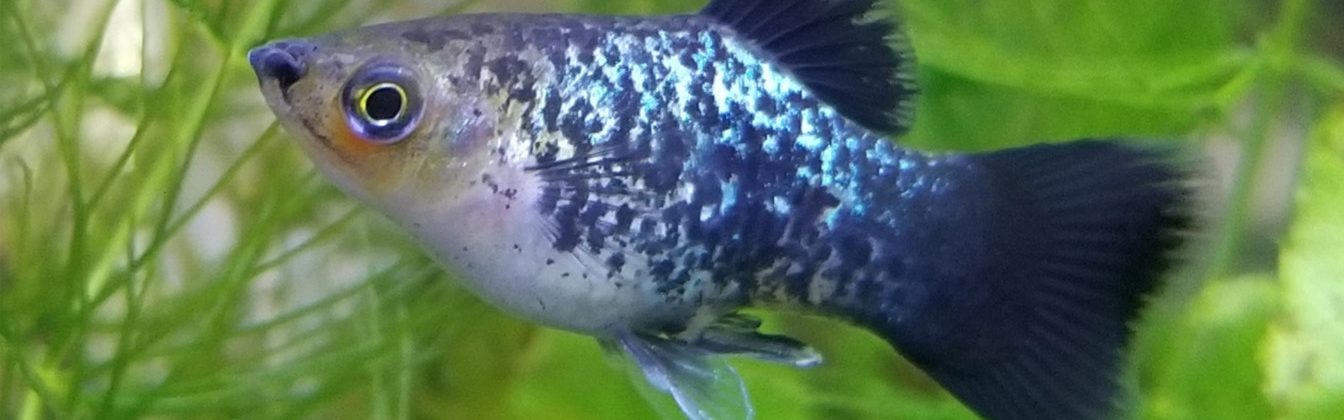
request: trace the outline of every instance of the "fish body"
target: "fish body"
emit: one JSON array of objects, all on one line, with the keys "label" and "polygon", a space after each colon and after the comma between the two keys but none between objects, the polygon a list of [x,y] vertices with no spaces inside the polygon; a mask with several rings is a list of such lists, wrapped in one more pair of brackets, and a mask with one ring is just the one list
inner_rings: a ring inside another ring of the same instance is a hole
[{"label": "fish body", "polygon": [[[888,139],[844,118],[714,20],[700,15],[636,18],[549,15],[472,15],[372,27],[313,42],[371,51],[401,51],[446,59],[414,65],[418,76],[477,94],[470,102],[445,109],[458,131],[424,154],[446,154],[475,167],[452,179],[429,179],[400,198],[377,197],[358,180],[343,182],[347,190],[390,212],[477,291],[495,304],[544,324],[593,334],[639,326],[676,327],[706,306],[732,310],[756,300],[816,303],[876,282],[849,274],[876,260],[859,255],[878,245],[887,260],[909,260],[935,267],[954,267],[919,255],[921,246],[900,246],[900,239],[875,237],[857,223],[878,224],[895,235],[941,230],[932,224],[957,224],[964,202],[945,198],[971,186],[971,168],[955,156],[936,158],[894,146]],[[438,164],[430,157],[409,161],[398,171],[417,171]],[[367,44],[369,33],[382,33],[393,45]],[[352,152],[339,151],[340,159],[361,159]],[[889,270],[867,267],[869,277]]]},{"label": "fish body", "polygon": [[847,320],[878,333],[979,413],[994,418],[1092,418],[1110,413],[1119,358],[1141,297],[1153,289],[1183,221],[1181,175],[1160,152],[1106,141],[1085,141],[980,154],[929,154],[901,147],[890,140],[913,119],[912,58],[890,20],[874,17],[872,0],[786,1],[716,0],[699,14],[650,17],[484,14],[393,23],[259,47],[250,56],[269,104],[319,168],[344,189],[403,226],[473,291],[500,308],[545,325],[593,335],[631,358],[657,387],[672,394],[690,417],[711,416],[718,396],[699,396],[693,372],[719,353],[751,355],[805,366],[818,359],[796,340],[754,332],[759,323],[736,313],[749,306],[798,310]]}]

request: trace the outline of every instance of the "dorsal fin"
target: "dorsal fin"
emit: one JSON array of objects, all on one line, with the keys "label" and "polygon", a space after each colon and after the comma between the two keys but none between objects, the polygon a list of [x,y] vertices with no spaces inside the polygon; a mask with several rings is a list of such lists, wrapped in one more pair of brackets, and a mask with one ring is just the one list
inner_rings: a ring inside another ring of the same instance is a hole
[{"label": "dorsal fin", "polygon": [[876,9],[878,0],[712,0],[700,13],[736,30],[737,34],[753,42],[808,86],[813,93],[848,118],[871,129],[892,133],[905,132],[912,122],[916,90],[913,80],[913,53],[896,23]]}]

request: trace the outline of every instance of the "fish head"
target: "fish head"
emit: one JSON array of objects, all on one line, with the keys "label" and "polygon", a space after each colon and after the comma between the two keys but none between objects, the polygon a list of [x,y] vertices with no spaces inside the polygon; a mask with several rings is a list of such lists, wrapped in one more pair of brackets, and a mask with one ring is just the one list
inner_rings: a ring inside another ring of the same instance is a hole
[{"label": "fish head", "polygon": [[[467,178],[485,159],[496,121],[482,94],[453,75],[461,72],[462,64],[453,59],[427,59],[422,45],[407,40],[401,31],[387,26],[365,28],[313,38],[279,40],[257,47],[249,52],[249,60],[257,76],[263,95],[285,130],[291,134],[319,169],[347,193],[377,207],[420,206],[443,202],[470,182]],[[454,57],[447,53],[436,57]]]}]

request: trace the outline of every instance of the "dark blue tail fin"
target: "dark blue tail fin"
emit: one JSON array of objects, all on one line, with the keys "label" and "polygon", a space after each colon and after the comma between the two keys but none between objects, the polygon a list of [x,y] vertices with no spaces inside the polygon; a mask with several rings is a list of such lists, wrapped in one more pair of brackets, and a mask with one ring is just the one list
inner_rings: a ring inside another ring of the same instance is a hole
[{"label": "dark blue tail fin", "polygon": [[[1104,141],[1081,141],[1056,145],[1042,145],[978,155],[973,158],[985,171],[995,193],[993,226],[986,233],[985,266],[971,283],[948,282],[959,290],[930,290],[930,296],[954,297],[950,305],[932,305],[920,320],[879,320],[872,327],[974,411],[989,419],[1090,419],[1116,416],[1122,356],[1144,298],[1157,286],[1189,222],[1189,197],[1184,175],[1165,152]],[[972,306],[958,301],[969,295],[978,302]]]}]

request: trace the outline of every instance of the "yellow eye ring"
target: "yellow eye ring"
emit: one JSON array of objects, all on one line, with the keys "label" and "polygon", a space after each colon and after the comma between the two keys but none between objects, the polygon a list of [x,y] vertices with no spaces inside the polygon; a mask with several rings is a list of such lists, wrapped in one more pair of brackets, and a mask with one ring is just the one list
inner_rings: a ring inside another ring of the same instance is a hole
[{"label": "yellow eye ring", "polygon": [[390,82],[382,82],[362,90],[358,95],[357,108],[361,117],[370,124],[380,127],[386,126],[395,122],[406,112],[409,102],[407,92],[401,85]]},{"label": "yellow eye ring", "polygon": [[347,82],[340,102],[350,131],[359,138],[374,144],[392,144],[402,141],[415,131],[424,112],[424,100],[414,73],[402,65],[393,62],[379,61],[367,65],[355,73]]}]

